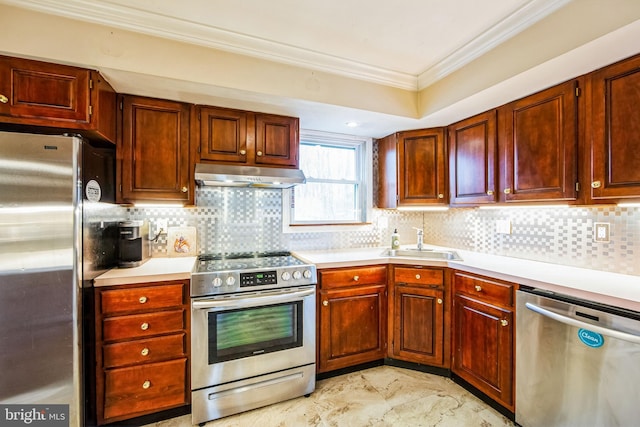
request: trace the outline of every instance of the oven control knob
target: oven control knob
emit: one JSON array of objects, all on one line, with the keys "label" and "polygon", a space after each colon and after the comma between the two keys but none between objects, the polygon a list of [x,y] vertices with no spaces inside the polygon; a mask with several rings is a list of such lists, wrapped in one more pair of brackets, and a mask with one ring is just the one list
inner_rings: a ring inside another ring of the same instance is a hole
[{"label": "oven control knob", "polygon": [[235,279],[233,276],[228,276],[225,282],[226,282],[226,285],[230,286],[234,285],[236,280]]},{"label": "oven control knob", "polygon": [[215,277],[212,282],[212,285],[215,287],[220,287],[222,284],[222,279],[218,277]]},{"label": "oven control knob", "polygon": [[293,278],[296,280],[298,280],[302,278],[302,274],[301,272],[296,270],[296,271],[293,272]]},{"label": "oven control knob", "polygon": [[282,273],[281,277],[283,281],[286,281],[290,280],[291,276],[291,274],[287,271],[286,271]]},{"label": "oven control knob", "polygon": [[312,274],[310,270],[304,270],[303,274],[304,278],[309,279],[312,277]]}]

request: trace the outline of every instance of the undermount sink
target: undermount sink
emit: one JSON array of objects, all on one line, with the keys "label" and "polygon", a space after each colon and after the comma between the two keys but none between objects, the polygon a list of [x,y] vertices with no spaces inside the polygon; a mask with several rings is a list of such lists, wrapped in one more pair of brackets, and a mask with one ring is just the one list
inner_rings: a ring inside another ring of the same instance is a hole
[{"label": "undermount sink", "polygon": [[404,249],[394,250],[388,249],[383,252],[382,256],[397,257],[414,257],[426,259],[439,260],[453,260],[462,261],[462,258],[454,251],[440,250],[424,249],[420,250],[416,249]]}]

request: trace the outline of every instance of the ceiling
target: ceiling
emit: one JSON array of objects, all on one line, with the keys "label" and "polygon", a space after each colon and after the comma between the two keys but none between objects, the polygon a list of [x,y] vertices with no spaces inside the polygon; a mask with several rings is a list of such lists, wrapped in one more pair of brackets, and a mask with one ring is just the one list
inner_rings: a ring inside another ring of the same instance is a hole
[{"label": "ceiling", "polygon": [[[0,0],[0,3],[196,46],[346,78],[356,82],[406,91],[411,98],[490,51],[571,2],[567,0],[327,0],[320,1],[296,0]],[[397,126],[415,127],[425,123],[421,114],[399,114],[350,105],[346,102],[312,99],[251,87],[225,86],[224,82],[204,85],[182,76],[171,80],[171,85],[183,85],[186,93],[193,93],[186,101],[204,103],[215,97],[234,108],[256,109],[271,104],[274,111],[300,115],[302,127],[335,131],[341,128],[327,121],[362,121],[366,126],[352,133],[380,136]],[[147,74],[125,66],[96,64],[117,90],[131,93],[137,91],[144,95],[158,95],[153,91],[167,86],[167,78]],[[313,78],[308,78],[306,86],[313,85]]]}]

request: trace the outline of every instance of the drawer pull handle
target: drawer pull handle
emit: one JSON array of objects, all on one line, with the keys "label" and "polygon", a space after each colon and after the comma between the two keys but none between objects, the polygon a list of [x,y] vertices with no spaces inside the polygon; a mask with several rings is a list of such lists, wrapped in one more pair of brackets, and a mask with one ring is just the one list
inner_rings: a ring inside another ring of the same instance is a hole
[{"label": "drawer pull handle", "polygon": [[420,274],[416,274],[415,277],[415,278],[419,280],[421,278]]},{"label": "drawer pull handle", "polygon": [[481,292],[482,291],[482,287],[478,285],[475,285],[475,289],[477,292]]},{"label": "drawer pull handle", "polygon": [[595,181],[591,183],[591,187],[594,189],[600,188],[601,186],[601,181]]},{"label": "drawer pull handle", "polygon": [[438,298],[437,301],[438,304],[442,304],[443,302],[444,301],[440,298]]},{"label": "drawer pull handle", "polygon": [[503,190],[504,194],[510,194],[511,192],[511,188],[506,188]]},{"label": "drawer pull handle", "polygon": [[149,349],[147,348],[143,348],[141,351],[141,355],[143,356],[147,356],[149,353]]},{"label": "drawer pull handle", "polygon": [[438,198],[440,199],[444,199],[444,194],[440,193],[439,195],[438,193]]},{"label": "drawer pull handle", "polygon": [[151,382],[148,380],[147,380],[142,384],[142,388],[145,389],[149,389],[151,386]]},{"label": "drawer pull handle", "polygon": [[141,296],[139,299],[140,304],[145,304],[147,301],[148,300],[146,296]]},{"label": "drawer pull handle", "polygon": [[354,276],[353,280],[355,281],[359,281],[359,279],[360,279],[358,275]]},{"label": "drawer pull handle", "polygon": [[240,149],[240,154],[243,155],[247,154],[246,153],[246,150],[242,149],[241,151]]},{"label": "drawer pull handle", "polygon": [[492,190],[488,190],[487,193],[488,196],[492,196],[494,193],[494,191]]},{"label": "drawer pull handle", "polygon": [[322,304],[324,305],[322,306],[326,306],[325,307],[329,305],[327,304],[329,304],[327,300],[324,300]]},{"label": "drawer pull handle", "polygon": [[0,102],[4,104],[8,103],[8,99],[5,95],[1,94],[0,95]]},{"label": "drawer pull handle", "polygon": [[509,325],[509,322],[507,320],[503,319],[501,320],[500,321],[501,326],[505,327]]},{"label": "drawer pull handle", "polygon": [[187,193],[188,191],[188,187],[184,186],[181,188],[181,190],[183,193]]},{"label": "drawer pull handle", "polygon": [[143,322],[145,323],[142,323],[140,327],[142,329],[140,330],[145,330],[145,331],[149,329],[149,324],[147,322]]},{"label": "drawer pull handle", "polygon": [[263,152],[261,151],[257,151],[257,156],[263,156]]}]

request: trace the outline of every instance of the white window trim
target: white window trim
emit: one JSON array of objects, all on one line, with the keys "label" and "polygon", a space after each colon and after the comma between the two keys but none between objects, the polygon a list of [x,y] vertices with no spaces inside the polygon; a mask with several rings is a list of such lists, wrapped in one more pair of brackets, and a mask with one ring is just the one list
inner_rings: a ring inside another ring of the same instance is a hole
[{"label": "white window trim", "polygon": [[365,176],[364,180],[366,200],[365,211],[365,223],[355,224],[306,225],[291,225],[291,215],[289,203],[291,199],[291,189],[284,189],[282,193],[283,233],[335,232],[342,231],[369,231],[374,227],[370,222],[372,216],[373,202],[373,166],[372,153],[373,145],[372,138],[359,136],[301,129],[300,134],[300,140],[309,141],[316,141],[324,143],[338,142],[357,143],[363,143],[364,157],[364,165],[363,165]]}]

